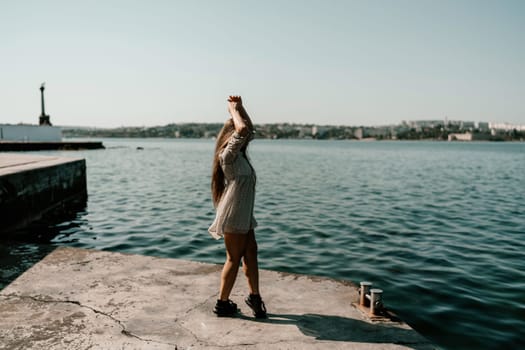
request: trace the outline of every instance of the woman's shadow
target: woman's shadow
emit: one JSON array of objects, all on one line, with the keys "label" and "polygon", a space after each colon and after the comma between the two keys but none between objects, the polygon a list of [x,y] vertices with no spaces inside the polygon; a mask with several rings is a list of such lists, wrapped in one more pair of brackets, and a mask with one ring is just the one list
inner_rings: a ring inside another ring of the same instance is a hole
[{"label": "woman's shadow", "polygon": [[245,319],[263,323],[290,325],[291,324],[296,325],[303,334],[313,337],[318,340],[371,343],[386,343],[401,344],[414,349],[428,349],[430,344],[428,341],[412,329],[408,329],[400,328],[392,324],[370,323],[350,318],[330,315],[310,314],[297,315],[289,314],[268,314],[268,319],[257,319],[241,316]]}]

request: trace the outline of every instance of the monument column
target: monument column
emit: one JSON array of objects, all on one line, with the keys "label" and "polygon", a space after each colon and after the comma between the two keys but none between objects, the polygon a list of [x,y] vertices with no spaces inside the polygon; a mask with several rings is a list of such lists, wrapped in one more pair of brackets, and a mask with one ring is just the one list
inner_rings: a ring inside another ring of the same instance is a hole
[{"label": "monument column", "polygon": [[46,125],[50,126],[52,125],[50,121],[50,116],[45,114],[44,92],[45,87],[45,83],[42,83],[41,88],[40,86],[41,96],[41,114],[39,118],[39,125]]}]

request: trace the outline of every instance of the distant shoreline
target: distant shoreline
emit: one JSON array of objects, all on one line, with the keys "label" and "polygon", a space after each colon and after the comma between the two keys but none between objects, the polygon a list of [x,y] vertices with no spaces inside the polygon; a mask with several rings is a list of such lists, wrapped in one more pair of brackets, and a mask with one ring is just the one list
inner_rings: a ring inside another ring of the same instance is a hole
[{"label": "distant shoreline", "polygon": [[[372,141],[395,140],[455,141],[456,139],[461,142],[484,141],[500,142],[505,141],[514,141],[523,142],[525,138],[525,132],[522,128],[509,130],[503,129],[488,129],[487,125],[476,129],[473,124],[462,123],[437,124],[405,124],[380,127],[320,126],[309,124],[267,124],[255,125],[257,139],[307,139],[330,140],[349,140]],[[73,127],[62,127],[63,136],[67,138],[84,138],[88,137],[111,138],[162,138],[169,139],[173,138],[212,139],[216,137],[223,125],[222,123],[186,123],[184,124],[169,124],[164,126],[148,127],[91,128]]]},{"label": "distant shoreline", "polygon": [[[455,140],[451,141],[440,139],[378,139],[374,138],[360,139],[331,139],[325,138],[321,139],[307,138],[256,138],[256,140],[262,140],[277,141],[281,140],[298,141],[337,141],[365,143],[370,142],[429,142],[450,143],[492,143],[520,143],[525,142],[525,139],[517,140],[479,140],[465,141]],[[177,138],[173,137],[164,137],[158,136],[154,137],[108,136],[65,136],[66,140],[99,138],[104,139],[130,139],[167,140],[216,140],[212,137],[204,138],[206,137],[181,137]]]}]

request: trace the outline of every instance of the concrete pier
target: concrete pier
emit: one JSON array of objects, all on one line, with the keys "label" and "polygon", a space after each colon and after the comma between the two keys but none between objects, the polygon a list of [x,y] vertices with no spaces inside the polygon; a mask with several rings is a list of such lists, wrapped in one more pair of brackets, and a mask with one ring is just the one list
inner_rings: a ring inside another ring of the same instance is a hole
[{"label": "concrete pier", "polygon": [[48,141],[8,141],[0,140],[0,152],[16,152],[33,151],[56,150],[83,150],[106,149],[101,141],[58,141],[54,142]]},{"label": "concrete pier", "polygon": [[386,320],[372,321],[351,304],[359,299],[356,287],[347,283],[330,279],[262,270],[260,274],[262,291],[269,313],[269,319],[256,320],[243,301],[247,289],[244,277],[240,275],[231,297],[241,307],[241,314],[234,318],[218,318],[211,312],[217,297],[221,266],[187,261],[62,247],[55,250],[0,292],[0,349],[7,349],[197,349],[434,349],[434,346],[404,323]]},{"label": "concrete pier", "polygon": [[11,154],[0,154],[0,211],[2,219],[0,223],[0,236],[6,233],[23,227],[43,217],[49,212],[61,206],[66,206],[73,201],[85,200],[87,196],[86,181],[86,167],[84,159],[76,158],[68,158],[49,156],[42,156]]}]

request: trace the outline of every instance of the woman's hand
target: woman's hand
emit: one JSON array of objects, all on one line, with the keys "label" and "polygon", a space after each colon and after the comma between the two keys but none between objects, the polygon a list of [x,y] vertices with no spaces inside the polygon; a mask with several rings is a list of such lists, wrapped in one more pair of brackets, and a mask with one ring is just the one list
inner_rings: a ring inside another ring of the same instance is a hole
[{"label": "woman's hand", "polygon": [[234,113],[238,113],[241,110],[242,106],[242,100],[241,96],[229,96],[227,102],[228,100],[228,112],[233,116]]},{"label": "woman's hand", "polygon": [[247,135],[251,131],[252,127],[251,120],[250,122],[249,117],[247,121],[244,116],[245,111],[242,105],[242,100],[240,96],[232,96],[234,95],[228,97],[228,110],[233,120],[234,125],[236,132],[243,136]]}]

